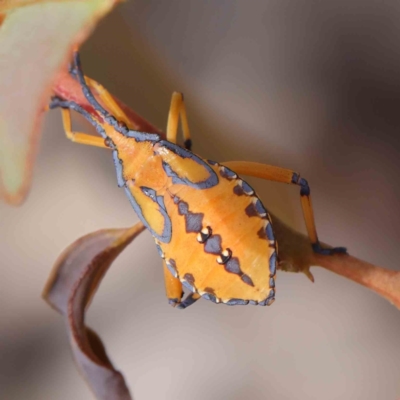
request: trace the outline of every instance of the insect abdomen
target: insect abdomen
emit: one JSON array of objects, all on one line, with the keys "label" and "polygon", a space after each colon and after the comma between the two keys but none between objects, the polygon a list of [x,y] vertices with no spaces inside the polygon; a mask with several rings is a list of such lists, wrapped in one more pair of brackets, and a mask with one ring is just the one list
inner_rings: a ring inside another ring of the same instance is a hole
[{"label": "insect abdomen", "polygon": [[[276,246],[268,214],[250,186],[221,166],[213,166],[214,171],[218,174],[219,184],[212,188],[197,190],[187,186],[172,184],[167,190],[169,195],[165,195],[165,204],[172,221],[172,235],[170,243],[162,246],[167,261],[171,261],[171,269],[187,287],[210,299],[227,303],[233,299],[240,299],[244,301],[262,302],[273,297],[275,284],[274,279],[276,267]],[[201,239],[208,236],[206,240]]]}]

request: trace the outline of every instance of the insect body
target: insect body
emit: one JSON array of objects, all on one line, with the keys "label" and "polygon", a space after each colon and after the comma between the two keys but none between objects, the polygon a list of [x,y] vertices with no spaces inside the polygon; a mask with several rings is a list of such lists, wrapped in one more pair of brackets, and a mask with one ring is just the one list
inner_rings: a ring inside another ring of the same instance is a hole
[{"label": "insect body", "polygon": [[[309,186],[305,180],[292,171],[256,163],[234,162],[223,165],[202,159],[188,150],[191,143],[182,95],[175,93],[172,100],[166,140],[159,135],[140,132],[129,129],[126,125],[129,121],[110,95],[104,89],[97,87],[102,94],[101,100],[113,114],[106,110],[93,95],[90,88],[97,84],[83,76],[78,55],[75,53],[75,64],[72,72],[77,78],[87,99],[94,108],[96,115],[90,114],[74,102],[55,97],[51,101],[50,108],[63,107],[64,126],[68,137],[77,142],[111,148],[117,173],[118,185],[124,189],[137,215],[154,237],[159,253],[163,259],[167,295],[171,304],[180,308],[185,308],[201,297],[217,303],[232,305],[247,304],[269,305],[275,300],[275,277],[278,260],[277,246],[269,214],[249,184],[239,178],[236,172],[278,181],[300,185],[302,204],[308,231],[314,250],[326,254],[346,251],[342,248],[322,249],[317,238],[311,205]],[[71,109],[80,113],[94,125],[101,138],[80,133],[72,132],[69,113]],[[182,121],[186,149],[175,144],[179,116]],[[182,302],[182,284],[191,293]],[[226,166],[235,166],[236,173]]]}]

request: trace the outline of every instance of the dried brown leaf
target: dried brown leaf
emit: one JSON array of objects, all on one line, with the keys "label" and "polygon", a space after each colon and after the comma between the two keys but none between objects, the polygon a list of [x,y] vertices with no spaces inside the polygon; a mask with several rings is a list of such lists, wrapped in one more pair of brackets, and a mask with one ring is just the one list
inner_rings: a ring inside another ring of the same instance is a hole
[{"label": "dried brown leaf", "polygon": [[78,239],[63,252],[58,259],[43,292],[43,297],[47,302],[64,316],[68,331],[74,356],[78,366],[97,399],[104,400],[130,400],[131,396],[121,373],[114,368],[107,355],[101,340],[96,333],[85,326],[85,312],[104,275],[114,260],[136,236],[140,234],[145,228],[139,223],[129,229],[113,229],[101,230]]}]

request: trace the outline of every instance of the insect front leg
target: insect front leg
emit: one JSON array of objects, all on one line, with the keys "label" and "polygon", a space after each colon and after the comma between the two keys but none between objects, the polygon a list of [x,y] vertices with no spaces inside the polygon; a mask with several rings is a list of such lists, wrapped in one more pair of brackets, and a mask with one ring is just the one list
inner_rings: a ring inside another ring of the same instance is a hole
[{"label": "insect front leg", "polygon": [[[62,99],[57,97],[53,97],[48,107],[50,109],[61,107],[63,127],[67,138],[76,143],[94,146],[104,148],[109,148],[105,143],[104,139],[105,135],[104,131],[98,122],[84,110],[84,109],[74,102],[62,100]],[[78,132],[72,130],[71,115],[70,111],[71,109],[83,115],[96,129],[100,134],[104,133],[103,137],[99,137],[84,133]]]},{"label": "insect front leg", "polygon": [[325,255],[329,255],[337,253],[346,253],[346,248],[342,247],[338,247],[329,249],[321,247],[317,234],[309,187],[308,182],[297,173],[288,169],[268,165],[259,163],[249,162],[231,161],[233,162],[224,162],[223,164],[237,173],[241,174],[284,183],[300,185],[301,204],[309,238],[314,252]]},{"label": "insect front leg", "polygon": [[166,294],[170,305],[179,309],[184,309],[191,305],[198,300],[201,296],[196,293],[192,293],[188,294],[184,300],[182,300],[183,295],[182,284],[179,279],[174,277],[166,265],[165,261],[163,261],[164,278],[165,280]]},{"label": "insect front leg", "polygon": [[67,138],[76,143],[94,146],[102,148],[109,148],[105,145],[104,138],[95,136],[84,133],[78,132],[72,130],[71,118],[71,114],[69,109],[61,109],[62,115],[63,127]]},{"label": "insect front leg", "polygon": [[192,143],[190,135],[189,127],[187,117],[186,109],[182,93],[174,92],[172,96],[168,118],[166,136],[167,134],[167,140],[173,143],[177,142],[178,127],[179,119],[180,117],[181,122],[184,140],[184,147],[189,150],[191,150]]}]

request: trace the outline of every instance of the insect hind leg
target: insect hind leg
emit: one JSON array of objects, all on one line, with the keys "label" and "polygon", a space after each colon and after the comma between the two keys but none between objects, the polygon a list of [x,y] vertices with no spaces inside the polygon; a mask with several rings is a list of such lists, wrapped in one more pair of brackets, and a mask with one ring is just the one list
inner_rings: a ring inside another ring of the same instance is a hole
[{"label": "insect hind leg", "polygon": [[297,173],[291,170],[264,164],[251,162],[231,161],[233,162],[224,162],[223,164],[237,173],[240,174],[256,177],[267,180],[275,181],[290,184],[295,184],[300,186],[301,205],[306,226],[311,245],[314,252],[324,255],[341,254],[346,254],[347,252],[346,247],[323,248],[320,243],[317,234],[311,198],[310,189],[307,181]]}]

